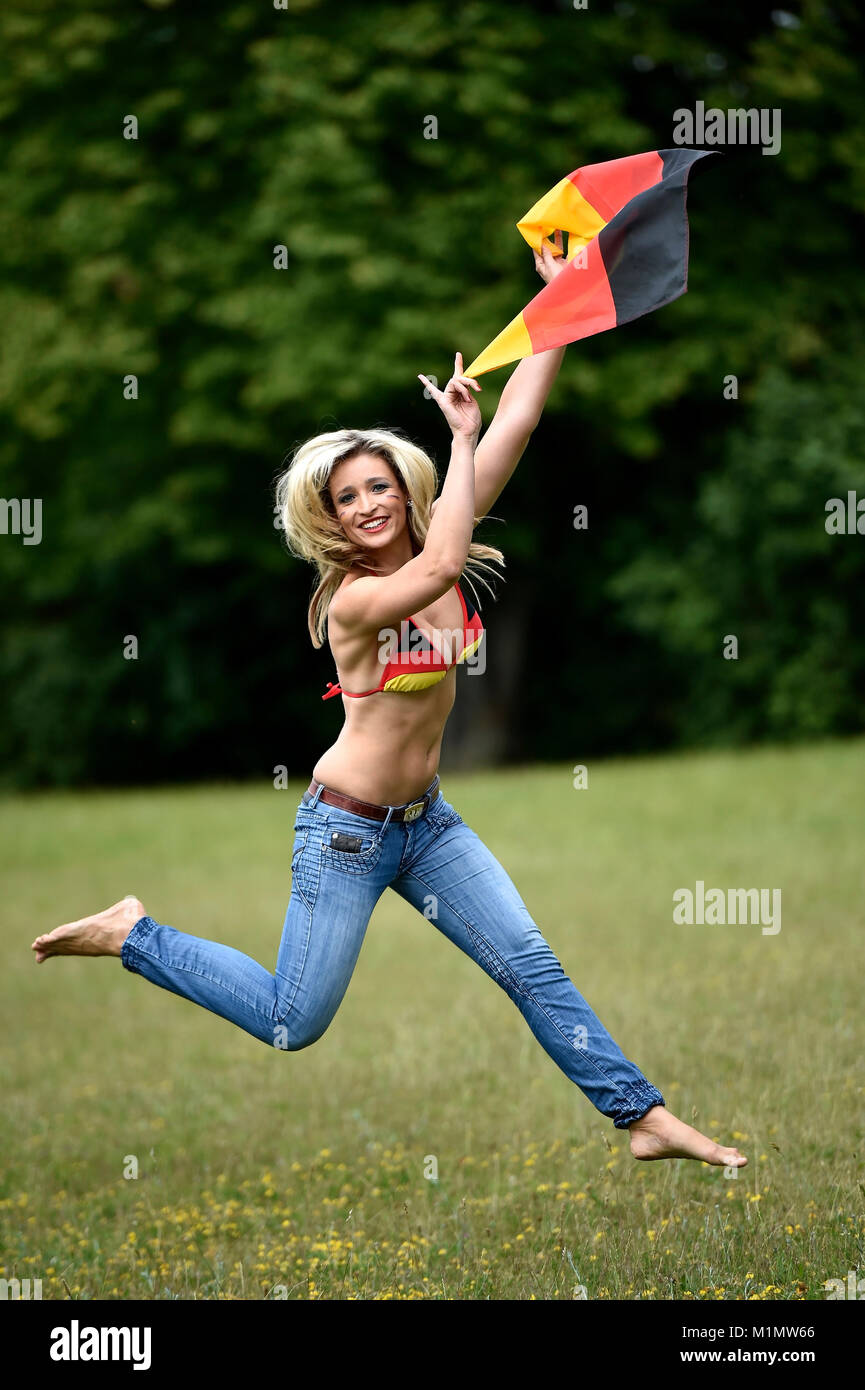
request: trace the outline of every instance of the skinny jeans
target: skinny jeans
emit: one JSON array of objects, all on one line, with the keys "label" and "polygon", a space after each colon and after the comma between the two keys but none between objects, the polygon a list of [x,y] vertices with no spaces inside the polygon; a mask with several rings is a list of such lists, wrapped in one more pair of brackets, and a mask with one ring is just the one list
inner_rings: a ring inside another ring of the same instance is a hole
[{"label": "skinny jeans", "polygon": [[[616,1128],[625,1128],[665,1099],[620,1049],[563,969],[503,867],[440,792],[421,816],[410,822],[394,821],[391,807],[384,822],[346,812],[320,800],[322,787],[313,796],[305,792],[295,817],[291,891],[274,973],[234,947],[193,936],[144,916],[133,927],[121,949],[124,968],[224,1018],[269,1046],[293,1052],[317,1042],[333,1020],[350,982],[373,910],[387,887],[399,894],[500,986],[516,1006],[544,1051]],[[352,836],[351,849],[334,847],[333,834]]]}]

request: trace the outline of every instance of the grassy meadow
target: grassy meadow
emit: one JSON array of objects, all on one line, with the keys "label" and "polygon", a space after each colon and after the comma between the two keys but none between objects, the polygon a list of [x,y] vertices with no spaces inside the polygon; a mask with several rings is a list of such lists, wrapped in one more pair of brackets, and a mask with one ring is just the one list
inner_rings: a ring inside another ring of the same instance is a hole
[{"label": "grassy meadow", "polygon": [[[136,893],[157,921],[234,945],[273,968],[289,889],[293,814],[302,789],[244,785],[17,796],[0,799],[4,1088],[0,1236],[2,1275],[43,1279],[43,1298],[110,1299],[823,1299],[825,1280],[865,1274],[865,1077],[862,1012],[865,853],[865,740],[819,745],[592,763],[580,791],[568,765],[444,777],[443,792],[503,862],[563,966],[624,1050],[662,1091],[673,1112],[749,1155],[737,1178],[696,1162],[635,1163],[627,1142],[548,1058],[505,993],[392,892],[379,902],[343,1007],[321,1041],[298,1054],[269,1049],[234,1026],[124,970],[118,960],[53,959],[37,968],[29,945],[36,934]],[[782,930],[769,936],[758,925],[676,925],[672,893],[699,880],[709,886],[782,889]]]}]

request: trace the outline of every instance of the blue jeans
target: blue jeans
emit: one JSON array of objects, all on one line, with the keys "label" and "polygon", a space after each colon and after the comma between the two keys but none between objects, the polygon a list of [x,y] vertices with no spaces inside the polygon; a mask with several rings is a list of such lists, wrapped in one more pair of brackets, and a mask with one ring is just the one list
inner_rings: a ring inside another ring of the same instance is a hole
[{"label": "blue jeans", "polygon": [[[563,970],[504,869],[440,793],[422,816],[411,822],[378,821],[345,812],[305,793],[297,812],[292,860],[292,887],[274,974],[237,949],[177,931],[146,916],[136,922],[122,948],[121,961],[128,970],[225,1018],[270,1046],[296,1052],[319,1039],[332,1021],[348,987],[375,904],[388,886],[398,893],[485,971],[509,996],[548,1055],[616,1127],[625,1128],[665,1099],[625,1056]],[[357,853],[331,846],[334,831],[361,838]]]}]

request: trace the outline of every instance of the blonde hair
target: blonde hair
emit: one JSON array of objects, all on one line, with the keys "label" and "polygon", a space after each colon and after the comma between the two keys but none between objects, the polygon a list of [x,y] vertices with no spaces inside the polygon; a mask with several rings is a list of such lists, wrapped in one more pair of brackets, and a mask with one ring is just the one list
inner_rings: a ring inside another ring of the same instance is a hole
[{"label": "blonde hair", "polygon": [[[276,483],[276,507],[290,553],[315,565],[319,577],[308,608],[308,627],[314,648],[320,648],[325,641],[328,608],[346,573],[354,566],[370,569],[369,552],[350,541],[337,518],[328,487],[333,470],[340,463],[365,453],[379,456],[389,463],[412,505],[407,511],[407,523],[414,554],[422,550],[429,528],[430,513],[437,486],[436,468],[427,453],[402,435],[383,429],[355,430],[344,429],[316,435],[298,447]],[[470,542],[465,574],[490,588],[482,572],[491,569],[490,561],[504,566],[503,552],[484,544]]]}]

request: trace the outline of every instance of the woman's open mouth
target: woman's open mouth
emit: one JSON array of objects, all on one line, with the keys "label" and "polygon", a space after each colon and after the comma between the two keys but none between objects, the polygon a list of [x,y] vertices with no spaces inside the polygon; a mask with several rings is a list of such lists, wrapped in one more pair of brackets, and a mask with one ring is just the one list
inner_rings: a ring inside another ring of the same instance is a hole
[{"label": "woman's open mouth", "polygon": [[387,516],[374,518],[359,524],[359,528],[367,532],[376,532],[382,529],[391,519]]}]

